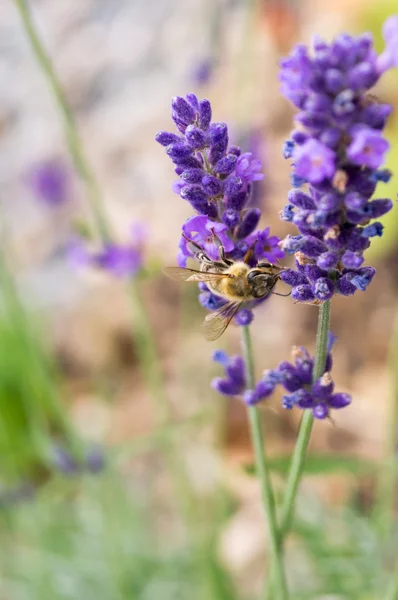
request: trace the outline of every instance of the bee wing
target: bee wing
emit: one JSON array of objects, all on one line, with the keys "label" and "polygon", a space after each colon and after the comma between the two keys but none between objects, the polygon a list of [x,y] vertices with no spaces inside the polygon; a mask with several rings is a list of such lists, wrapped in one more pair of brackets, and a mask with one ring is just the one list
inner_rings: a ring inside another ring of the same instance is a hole
[{"label": "bee wing", "polygon": [[164,269],[164,273],[173,280],[191,282],[205,282],[217,280],[230,276],[228,274],[217,272],[203,272],[196,270],[187,268],[177,267],[167,267]]},{"label": "bee wing", "polygon": [[206,316],[203,324],[205,336],[208,341],[213,341],[219,338],[224,332],[234,316],[242,305],[242,302],[230,302],[216,311]]}]

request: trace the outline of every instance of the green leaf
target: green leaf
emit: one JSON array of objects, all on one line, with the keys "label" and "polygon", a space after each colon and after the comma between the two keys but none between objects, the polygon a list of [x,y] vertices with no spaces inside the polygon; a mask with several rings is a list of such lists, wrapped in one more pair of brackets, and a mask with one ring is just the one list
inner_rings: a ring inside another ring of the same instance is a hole
[{"label": "green leaf", "polygon": [[[374,462],[355,457],[351,457],[342,455],[328,454],[313,454],[307,457],[304,468],[304,473],[308,475],[328,474],[338,472],[354,473],[355,475],[367,473],[373,473],[376,469],[378,465]],[[270,458],[268,462],[269,468],[273,471],[286,475],[289,469],[291,460],[291,454],[287,454]],[[245,464],[244,469],[249,475],[255,475],[255,464]]]}]

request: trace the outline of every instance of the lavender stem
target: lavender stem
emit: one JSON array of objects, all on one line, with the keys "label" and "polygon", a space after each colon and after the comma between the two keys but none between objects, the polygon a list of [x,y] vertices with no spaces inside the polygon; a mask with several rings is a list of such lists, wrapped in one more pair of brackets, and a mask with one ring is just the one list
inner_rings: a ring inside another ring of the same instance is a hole
[{"label": "lavender stem", "polygon": [[[282,513],[278,536],[279,552],[283,552],[283,546],[284,540],[290,530],[294,513],[295,503],[297,492],[302,476],[313,426],[314,418],[311,410],[304,410],[301,420],[288,476],[282,509]],[[320,306],[318,318],[318,325],[316,341],[315,360],[313,375],[314,383],[323,373],[325,368],[327,353],[328,338],[330,319],[330,300],[325,302]],[[277,587],[274,566],[272,566],[271,575],[267,582],[266,593],[266,599],[271,599],[271,591]]]},{"label": "lavender stem", "polygon": [[[294,451],[288,476],[286,488],[282,510],[282,514],[279,533],[281,544],[291,528],[297,492],[301,479],[303,471],[314,420],[314,418],[311,410],[305,410],[301,421]],[[325,368],[327,353],[328,338],[330,319],[330,300],[325,302],[320,306],[318,320],[318,325],[316,342],[315,359],[313,374],[313,383],[322,375]]]},{"label": "lavender stem", "polygon": [[[256,469],[260,482],[263,502],[269,534],[269,541],[272,553],[273,567],[276,595],[274,596],[275,600],[288,600],[288,593],[284,570],[281,548],[278,542],[278,532],[276,516],[275,500],[271,480],[270,473],[268,468],[264,444],[264,433],[262,425],[260,410],[255,406],[249,406],[248,411],[252,440],[255,456]],[[255,389],[255,383],[254,362],[252,344],[249,325],[242,327],[242,343],[247,373],[247,383],[248,389]]]},{"label": "lavender stem", "polygon": [[110,237],[108,224],[105,216],[101,192],[93,172],[84,151],[77,128],[74,116],[68,104],[52,65],[51,61],[43,45],[32,21],[27,2],[24,0],[13,0],[18,11],[26,33],[37,61],[42,69],[55,98],[63,118],[67,143],[77,169],[85,183],[89,192],[89,197],[95,220],[98,233],[103,241],[107,241]]}]

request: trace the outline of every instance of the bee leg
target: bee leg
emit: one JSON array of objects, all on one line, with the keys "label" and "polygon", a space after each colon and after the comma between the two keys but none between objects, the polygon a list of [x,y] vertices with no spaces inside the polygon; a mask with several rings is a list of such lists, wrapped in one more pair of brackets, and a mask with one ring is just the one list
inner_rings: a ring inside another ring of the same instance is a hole
[{"label": "bee leg", "polygon": [[279,270],[283,270],[284,268],[277,265],[272,264],[268,262],[259,262],[257,265],[258,268],[273,268]]},{"label": "bee leg", "polygon": [[287,293],[288,294],[283,294],[276,292],[270,292],[271,294],[283,297],[287,297],[291,295],[291,292]]},{"label": "bee leg", "polygon": [[210,260],[208,256],[204,253],[203,249],[195,242],[183,234],[182,235],[187,242],[188,248],[199,261],[209,263],[207,264],[212,264],[213,261]]},{"label": "bee leg", "polygon": [[230,265],[234,263],[226,257],[225,250],[221,241],[217,235],[215,233],[213,228],[212,232],[214,241],[218,249],[220,259],[224,265],[230,266]]}]

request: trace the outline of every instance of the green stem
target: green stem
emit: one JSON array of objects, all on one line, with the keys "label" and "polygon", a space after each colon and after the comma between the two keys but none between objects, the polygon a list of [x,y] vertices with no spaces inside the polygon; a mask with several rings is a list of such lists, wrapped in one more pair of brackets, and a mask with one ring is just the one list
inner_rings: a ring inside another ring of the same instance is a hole
[{"label": "green stem", "polygon": [[397,312],[395,320],[392,338],[390,343],[389,358],[389,364],[391,383],[391,394],[389,406],[389,413],[386,425],[387,431],[385,449],[385,459],[382,464],[378,484],[377,497],[372,516],[378,527],[383,540],[391,533],[394,516],[394,508],[396,496],[397,464],[396,451],[396,447],[398,435],[398,314]]},{"label": "green stem", "polygon": [[103,241],[109,240],[109,230],[106,218],[104,212],[102,195],[94,174],[90,166],[84,151],[73,114],[69,107],[54,70],[50,59],[42,43],[33,23],[27,2],[24,0],[13,0],[18,11],[26,33],[37,61],[41,67],[54,96],[61,114],[63,118],[66,138],[70,153],[74,160],[76,167],[87,187],[98,233]]},{"label": "green stem", "polygon": [[[261,419],[260,410],[255,406],[248,407],[248,412],[251,434],[255,457],[256,469],[260,481],[263,503],[269,535],[269,541],[274,568],[275,586],[276,591],[275,600],[288,600],[288,593],[283,564],[283,559],[278,540],[278,533],[276,515],[275,501],[270,474],[267,463],[264,445],[264,434]],[[255,389],[255,383],[254,362],[252,345],[249,326],[242,327],[242,342],[247,374],[247,381],[248,389]]]},{"label": "green stem", "polygon": [[393,575],[386,593],[385,600],[397,600],[398,598],[398,563],[397,561],[395,569],[395,573]]},{"label": "green stem", "polygon": [[[311,410],[305,410],[301,420],[299,429],[288,476],[282,509],[281,520],[278,535],[278,541],[280,550],[282,553],[284,540],[291,528],[294,512],[297,491],[302,477],[314,420]],[[313,375],[313,382],[323,375],[325,367],[327,355],[327,349],[330,320],[330,300],[322,304],[319,309],[315,356]],[[273,589],[277,589],[277,585],[274,568],[272,568],[271,575],[267,582],[267,587],[266,598],[271,600],[271,594]]]},{"label": "green stem", "polygon": [[[290,530],[292,522],[297,492],[302,476],[312,429],[314,419],[311,410],[306,410],[303,415],[301,421],[294,451],[288,476],[281,517],[280,532],[281,543]],[[315,359],[313,374],[313,382],[323,375],[325,367],[327,355],[327,350],[330,316],[330,300],[322,304],[319,310],[318,325],[316,342]]]}]

